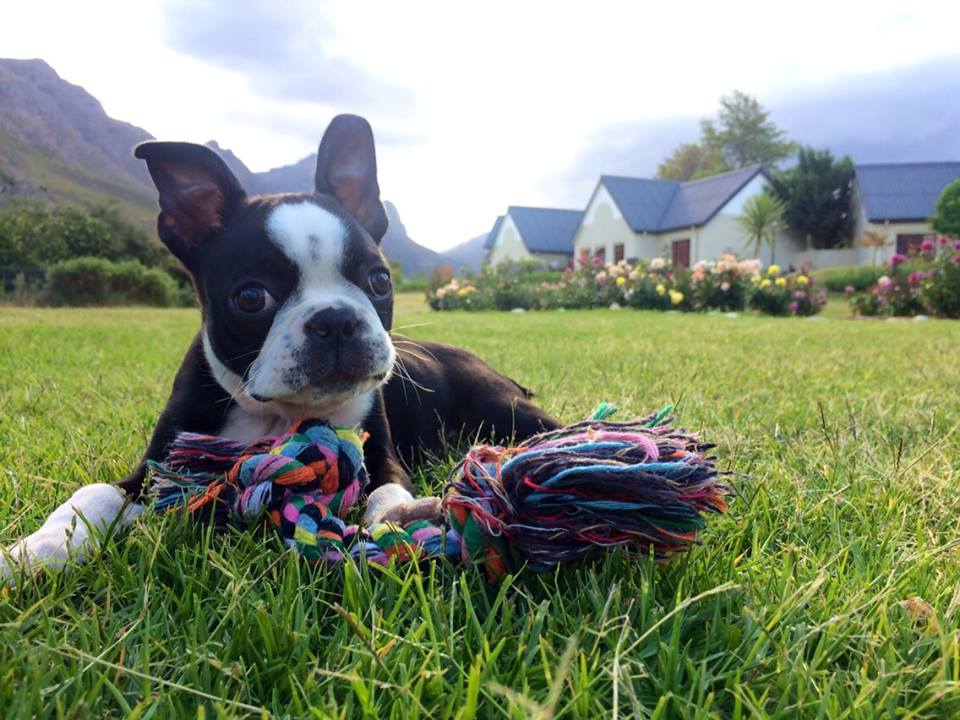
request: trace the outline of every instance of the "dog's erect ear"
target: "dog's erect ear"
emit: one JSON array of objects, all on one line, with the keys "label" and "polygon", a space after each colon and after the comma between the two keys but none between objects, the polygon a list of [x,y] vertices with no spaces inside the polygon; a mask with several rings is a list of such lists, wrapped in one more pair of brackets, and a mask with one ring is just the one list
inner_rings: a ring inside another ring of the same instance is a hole
[{"label": "dog's erect ear", "polygon": [[212,150],[204,146],[190,143],[149,141],[139,144],[133,152],[136,157],[145,160],[159,194],[160,213],[158,217],[158,235],[171,251],[189,268],[204,242],[222,230],[230,215],[246,197],[245,191],[221,158]]},{"label": "dog's erect ear", "polygon": [[370,125],[365,119],[354,115],[339,115],[332,120],[325,133],[319,147],[315,184],[317,194],[328,194],[336,198],[344,209],[354,217],[378,244],[387,228],[387,217],[379,197],[374,139]]}]

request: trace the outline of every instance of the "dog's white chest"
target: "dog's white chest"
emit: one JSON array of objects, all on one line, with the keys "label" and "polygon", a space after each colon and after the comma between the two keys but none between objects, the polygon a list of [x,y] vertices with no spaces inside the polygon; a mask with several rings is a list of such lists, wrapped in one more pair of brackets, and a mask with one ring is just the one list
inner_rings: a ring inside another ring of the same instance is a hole
[{"label": "dog's white chest", "polygon": [[248,442],[269,435],[278,435],[287,431],[291,424],[289,420],[273,414],[252,414],[238,406],[231,409],[227,416],[226,422],[220,433],[224,437],[239,442]]},{"label": "dog's white chest", "polygon": [[[248,407],[240,403],[231,408],[227,415],[226,422],[218,434],[226,438],[239,442],[249,442],[268,435],[278,435],[287,432],[300,417],[303,409],[286,411],[275,402]],[[332,424],[353,427],[359,426],[367,417],[374,403],[375,392],[368,392],[351,399],[328,413],[323,413],[325,419]]]}]

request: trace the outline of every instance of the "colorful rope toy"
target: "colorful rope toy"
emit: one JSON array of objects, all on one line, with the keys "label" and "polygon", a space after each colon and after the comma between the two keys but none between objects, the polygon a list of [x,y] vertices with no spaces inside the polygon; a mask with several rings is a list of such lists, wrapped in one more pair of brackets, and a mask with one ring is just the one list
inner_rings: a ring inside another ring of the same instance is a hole
[{"label": "colorful rope toy", "polygon": [[418,520],[403,527],[387,522],[365,530],[344,520],[369,483],[362,459],[363,437],[351,428],[333,427],[320,420],[303,420],[286,434],[243,444],[212,436],[182,433],[174,440],[163,463],[150,463],[156,510],[214,511],[215,522],[244,524],[266,517],[279,531],[286,545],[310,560],[337,563],[349,558],[383,566],[392,560],[413,561],[440,557],[482,564],[488,578],[495,582],[525,563],[535,570],[547,570],[617,546],[638,554],[650,551],[660,560],[689,549],[705,526],[704,513],[726,511],[730,486],[720,480],[710,446],[691,433],[669,427],[671,407],[642,419],[625,422],[607,420],[617,408],[605,403],[586,421],[532,437],[515,447],[477,446],[452,470],[443,497],[444,518],[440,523]]}]

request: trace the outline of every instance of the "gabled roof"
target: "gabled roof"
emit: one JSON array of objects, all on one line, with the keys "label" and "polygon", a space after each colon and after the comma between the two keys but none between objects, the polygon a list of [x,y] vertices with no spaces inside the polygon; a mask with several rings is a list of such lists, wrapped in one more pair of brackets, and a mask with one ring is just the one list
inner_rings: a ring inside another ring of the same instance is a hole
[{"label": "gabled roof", "polygon": [[681,183],[676,181],[621,177],[603,175],[599,181],[605,186],[631,228],[635,231],[651,231],[657,229]]},{"label": "gabled roof", "polygon": [[[573,237],[583,213],[578,210],[510,206],[506,215],[510,217],[517,229],[526,248],[531,252],[561,253],[573,255]],[[495,237],[494,232],[499,231],[503,218],[499,218],[489,238]]]},{"label": "gabled roof", "polygon": [[960,177],[960,162],[931,162],[923,163],[855,164],[855,174],[860,196],[868,221],[924,221],[935,214],[935,204],[946,185]]},{"label": "gabled roof", "polygon": [[762,166],[757,165],[699,180],[686,182],[610,176],[602,176],[600,182],[605,186],[633,232],[661,232],[704,225],[738,192],[755,177],[764,172]]},{"label": "gabled roof", "polygon": [[492,228],[484,241],[483,247],[485,251],[492,248],[495,239],[502,225],[505,216],[500,214],[497,218]]}]

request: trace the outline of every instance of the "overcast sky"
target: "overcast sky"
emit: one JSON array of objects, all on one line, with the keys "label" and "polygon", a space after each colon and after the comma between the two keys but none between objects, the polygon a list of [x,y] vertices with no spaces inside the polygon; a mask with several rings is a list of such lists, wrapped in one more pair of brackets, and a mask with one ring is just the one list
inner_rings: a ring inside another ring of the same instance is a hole
[{"label": "overcast sky", "polygon": [[[396,204],[412,238],[439,250],[486,231],[507,205],[583,204],[594,176],[616,163],[616,172],[631,172],[631,153],[643,137],[643,160],[638,154],[634,173],[652,172],[651,160],[669,152],[677,139],[696,139],[696,118],[714,113],[718,97],[736,88],[754,94],[767,106],[802,104],[804,97],[854,86],[864,77],[879,78],[916,67],[936,67],[939,74],[960,71],[960,3],[937,0],[846,2],[715,2],[630,3],[434,2],[247,2],[216,0],[195,3],[146,0],[48,2],[32,0],[3,8],[0,26],[0,56],[45,58],[63,78],[81,85],[101,100],[110,116],[137,124],[161,139],[217,140],[257,171],[291,163],[314,151],[328,119],[340,111],[367,115],[378,138],[382,193]],[[861,108],[864,125],[870,124],[871,108]]]}]

